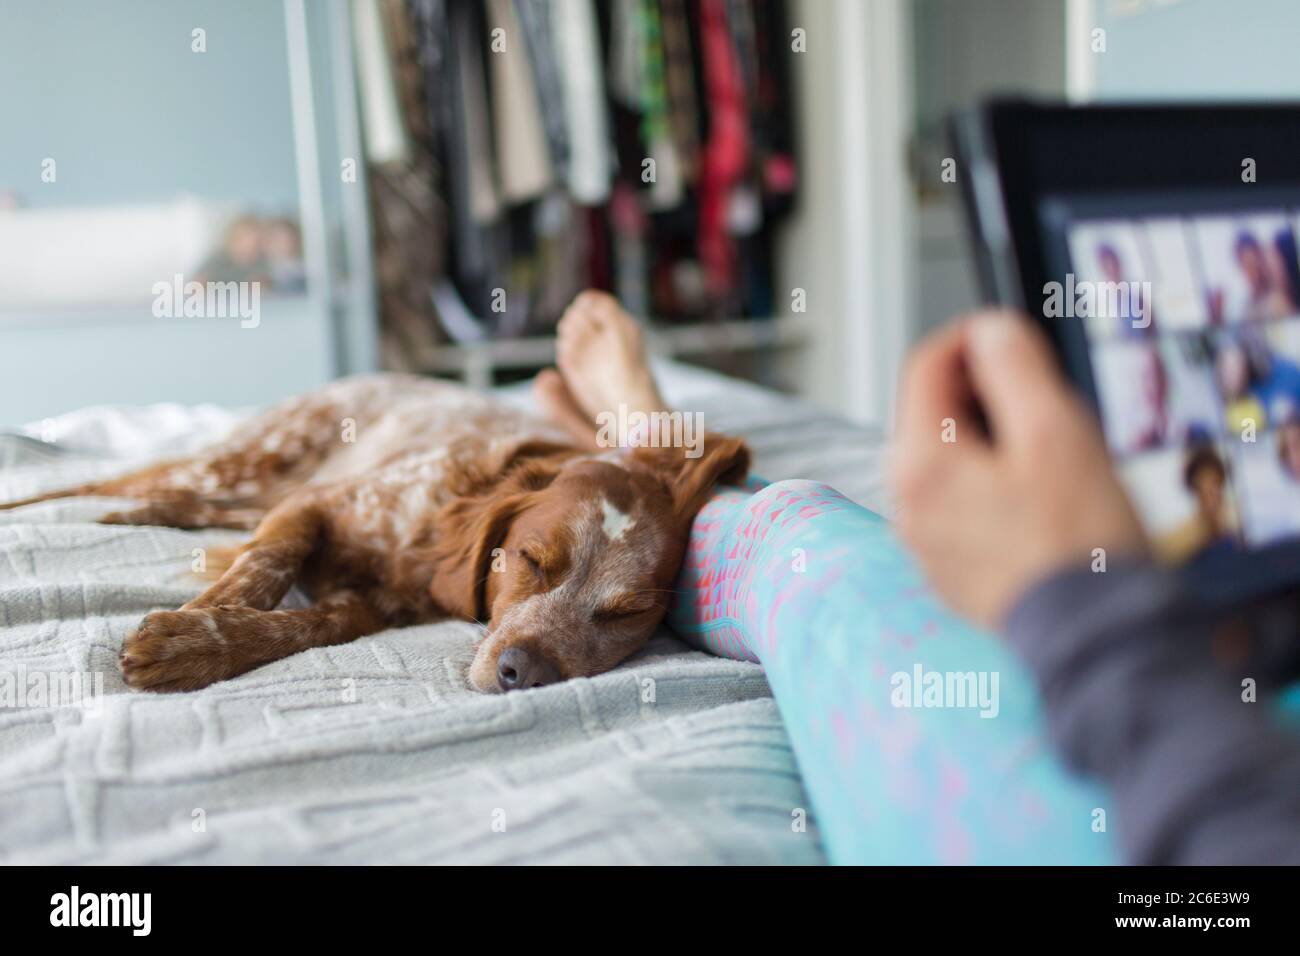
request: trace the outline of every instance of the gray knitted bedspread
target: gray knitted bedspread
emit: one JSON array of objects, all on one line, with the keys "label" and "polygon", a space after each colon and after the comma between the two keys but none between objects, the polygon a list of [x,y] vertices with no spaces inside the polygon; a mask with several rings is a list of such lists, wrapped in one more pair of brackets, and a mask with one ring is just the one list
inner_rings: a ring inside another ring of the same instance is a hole
[{"label": "gray knitted bedspread", "polygon": [[[456,621],[392,630],[345,645],[311,650],[196,693],[161,695],[129,691],[114,666],[123,637],[149,609],[178,607],[202,587],[190,571],[194,548],[238,540],[229,533],[96,525],[104,499],[64,499],[0,514],[0,863],[824,863],[815,825],[791,826],[807,802],[780,717],[760,668],[695,652],[666,631],[614,672],[524,693],[483,697],[466,686],[474,629]],[[660,369],[669,398],[680,408],[702,411],[709,427],[747,436],[756,452],[755,471],[767,479],[806,477],[827,481],[869,507],[882,508],[880,437],[762,389],[678,365]],[[215,407],[92,408],[0,435],[0,501],[107,475],[211,441],[239,416]],[[525,391],[507,390],[508,400],[526,403]],[[68,702],[77,680],[87,699]]]}]

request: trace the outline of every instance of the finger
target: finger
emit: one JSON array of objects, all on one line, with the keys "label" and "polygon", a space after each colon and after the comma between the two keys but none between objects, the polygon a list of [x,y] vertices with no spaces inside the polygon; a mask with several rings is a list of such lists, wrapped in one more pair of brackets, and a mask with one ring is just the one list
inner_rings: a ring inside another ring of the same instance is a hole
[{"label": "finger", "polygon": [[979,313],[963,323],[965,364],[971,384],[985,415],[994,443],[1023,448],[1038,441],[1044,428],[1052,428],[1070,421],[1078,414],[1074,393],[1057,363],[1045,334],[1022,315],[1011,311],[999,310]]},{"label": "finger", "polygon": [[899,394],[895,435],[895,443],[902,450],[914,453],[937,450],[944,445],[965,442],[969,451],[981,448],[985,443],[973,390],[965,365],[963,327],[956,323],[932,335],[914,350],[905,367]]},{"label": "finger", "polygon": [[912,352],[903,374],[898,403],[897,422],[889,462],[890,482],[903,520],[908,512],[923,513],[945,499],[949,488],[969,481],[971,469],[986,467],[991,453],[982,427],[974,412],[974,400],[964,365],[962,329],[956,324],[931,336]]}]

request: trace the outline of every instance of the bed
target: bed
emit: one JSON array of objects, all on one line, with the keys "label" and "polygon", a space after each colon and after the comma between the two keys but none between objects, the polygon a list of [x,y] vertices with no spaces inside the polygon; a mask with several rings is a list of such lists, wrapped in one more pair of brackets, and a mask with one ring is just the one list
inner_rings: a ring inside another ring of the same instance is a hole
[{"label": "bed", "polygon": [[[0,514],[0,733],[0,863],[270,863],[819,864],[826,859],[782,722],[758,665],[701,654],[662,629],[643,652],[608,674],[518,694],[482,697],[467,688],[473,629],[457,621],[393,630],[338,647],[311,650],[193,694],[153,695],[128,691],[114,666],[122,638],[152,608],[179,606],[202,588],[190,568],[201,548],[238,539],[228,533],[96,525],[104,500],[64,499]],[[766,478],[808,477],[829,483],[870,509],[889,510],[882,482],[883,437],[761,388],[681,365],[664,364],[657,371],[673,404],[704,413],[708,427],[747,436],[755,452],[755,471]],[[90,409],[0,433],[0,501],[114,473],[212,441],[239,419],[236,409],[166,406]],[[55,705],[53,683],[71,674],[103,690],[83,704]],[[526,405],[527,391],[508,388],[505,399]]]}]

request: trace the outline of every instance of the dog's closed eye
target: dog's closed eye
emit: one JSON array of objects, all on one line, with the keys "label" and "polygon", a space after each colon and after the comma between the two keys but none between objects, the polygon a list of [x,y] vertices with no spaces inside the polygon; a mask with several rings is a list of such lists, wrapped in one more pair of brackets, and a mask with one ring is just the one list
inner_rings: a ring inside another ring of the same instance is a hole
[{"label": "dog's closed eye", "polygon": [[526,548],[518,550],[518,555],[523,559],[530,570],[540,580],[545,580],[545,570],[538,556],[532,551]]},{"label": "dog's closed eye", "polygon": [[608,623],[641,615],[653,609],[656,605],[641,599],[633,598],[625,601],[620,600],[598,609],[593,614],[593,619],[599,622]]}]

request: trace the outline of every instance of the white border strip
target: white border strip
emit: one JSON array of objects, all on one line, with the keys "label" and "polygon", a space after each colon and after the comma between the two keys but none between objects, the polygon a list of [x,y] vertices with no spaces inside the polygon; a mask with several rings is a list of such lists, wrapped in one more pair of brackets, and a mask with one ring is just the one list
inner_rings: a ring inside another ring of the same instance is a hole
[{"label": "white border strip", "polygon": [[1067,0],[1065,41],[1066,83],[1067,99],[1072,103],[1086,103],[1095,99],[1097,86],[1096,68],[1098,55],[1091,51],[1091,34],[1096,25],[1096,0]]}]

